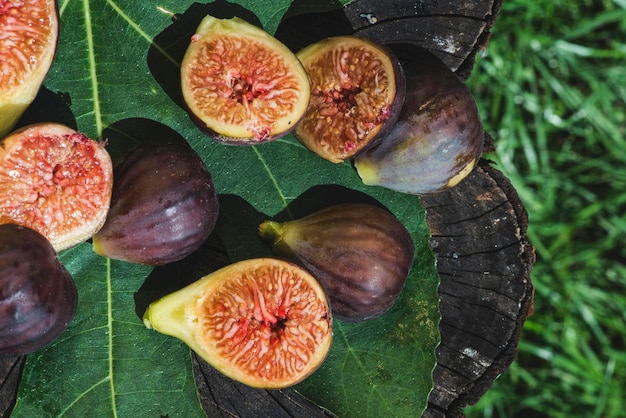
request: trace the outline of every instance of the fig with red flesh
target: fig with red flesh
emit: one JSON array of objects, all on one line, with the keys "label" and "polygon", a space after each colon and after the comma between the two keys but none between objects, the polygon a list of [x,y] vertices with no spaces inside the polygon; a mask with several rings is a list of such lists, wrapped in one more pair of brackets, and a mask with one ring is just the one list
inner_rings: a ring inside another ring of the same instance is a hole
[{"label": "fig with red flesh", "polygon": [[91,238],[103,224],[109,208],[113,181],[112,164],[110,156],[102,144],[66,126],[54,123],[40,123],[18,129],[0,141],[0,224],[15,223],[35,229],[47,238],[58,252]]},{"label": "fig with red flesh", "polygon": [[298,140],[307,148],[321,157],[334,163],[339,163],[353,157],[362,151],[372,146],[389,131],[397,119],[404,100],[405,90],[405,76],[401,65],[391,50],[371,40],[354,36],[338,36],[325,39],[310,45],[297,53],[309,77],[311,86],[311,102],[306,114],[294,132]]},{"label": "fig with red flesh", "polygon": [[274,140],[292,131],[305,112],[309,102],[310,90],[307,76],[297,57],[282,43],[265,31],[239,18],[220,19],[207,15],[199,25],[183,58],[181,66],[181,82],[183,98],[194,121],[215,140],[232,145],[253,145]]},{"label": "fig with red flesh", "polygon": [[482,154],[484,138],[482,122],[474,99],[470,90],[442,61],[426,50],[417,50],[411,67],[405,67],[407,75],[407,95],[400,117],[393,128],[381,143],[355,158],[355,167],[364,184],[375,185],[410,194],[434,193],[455,186],[473,170]]},{"label": "fig with red flesh", "polygon": [[194,150],[180,137],[171,140],[161,139],[144,142],[125,153],[115,165],[114,170],[115,179],[109,212],[105,224],[93,238],[93,248],[96,253],[110,258],[148,265],[161,265],[180,260],[199,248],[212,232],[217,221],[219,206],[217,195],[211,175],[203,162]]},{"label": "fig with red flesh", "polygon": [[273,389],[284,388],[298,383],[315,371],[328,354],[332,339],[332,319],[327,299],[320,284],[305,269],[286,261],[269,258],[260,258],[237,262],[214,272],[189,285],[150,304],[143,317],[146,327],[182,340],[202,358],[226,376],[253,387]]},{"label": "fig with red flesh", "polygon": [[78,299],[76,286],[71,276],[58,259],[55,250],[44,236],[32,229],[14,224],[1,224],[0,229],[0,356],[16,356],[30,353],[47,345],[65,330],[74,317]]},{"label": "fig with red flesh", "polygon": [[15,125],[20,117],[26,109],[34,100],[50,68],[56,51],[59,28],[57,4],[56,0],[28,0],[24,1],[6,0],[0,0],[0,138],[6,135]]},{"label": "fig with red flesh", "polygon": [[259,234],[273,245],[274,251],[279,255],[296,261],[312,273],[322,284],[329,298],[334,316],[345,321],[354,322],[370,319],[381,315],[395,303],[403,288],[413,261],[414,245],[408,230],[390,211],[371,204],[355,203],[333,205],[302,218],[286,222],[264,221],[259,228]]}]

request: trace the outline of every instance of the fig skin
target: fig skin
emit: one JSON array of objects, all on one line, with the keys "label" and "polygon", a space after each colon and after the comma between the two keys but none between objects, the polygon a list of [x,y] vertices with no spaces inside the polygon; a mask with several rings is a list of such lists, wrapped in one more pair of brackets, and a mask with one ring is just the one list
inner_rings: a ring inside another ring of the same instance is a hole
[{"label": "fig skin", "polygon": [[216,224],[219,210],[219,202],[211,174],[198,155],[184,140],[159,139],[142,143],[126,152],[114,166],[114,182],[110,208],[104,225],[93,237],[93,249],[97,254],[111,258],[146,265],[161,265],[181,260],[201,246],[211,234]]},{"label": "fig skin", "polygon": [[147,328],[180,339],[208,363],[226,376],[252,387],[271,389],[279,389],[291,386],[305,379],[319,367],[326,357],[332,343],[332,318],[327,298],[320,284],[306,270],[288,261],[271,258],[258,258],[240,261],[220,269],[177,291],[165,296],[149,305],[143,317],[144,324]]},{"label": "fig skin", "polygon": [[45,122],[26,126],[14,131],[0,141],[0,224],[15,223],[35,229],[48,239],[57,252],[70,248],[91,238],[103,226],[109,208],[113,183],[112,161],[104,145],[67,126],[57,123]]},{"label": "fig skin", "polygon": [[0,229],[0,355],[9,357],[27,354],[37,350],[49,344],[63,332],[74,318],[78,300],[78,293],[72,277],[58,259],[55,250],[44,236],[32,229],[14,224],[1,224]]},{"label": "fig skin", "polygon": [[307,112],[294,131],[295,136],[305,147],[319,156],[333,163],[340,163],[353,157],[378,143],[390,130],[399,116],[405,98],[406,82],[403,67],[391,49],[372,40],[356,36],[333,36],[314,43],[301,50],[297,54],[309,76],[311,87],[311,100]]},{"label": "fig skin", "polygon": [[15,2],[5,2],[0,10],[0,61],[5,64],[8,71],[0,71],[0,139],[12,130],[23,113],[34,100],[52,64],[56,51],[59,32],[59,20],[58,9],[56,0],[39,0],[24,2],[19,5]]},{"label": "fig skin", "polygon": [[262,29],[240,18],[222,19],[207,15],[200,23],[186,51],[181,64],[181,91],[190,117],[203,132],[218,142],[230,145],[255,145],[275,140],[291,132],[305,113],[310,100],[310,89],[308,77],[297,56],[281,42]]},{"label": "fig skin", "polygon": [[276,254],[291,259],[305,267],[318,279],[326,291],[335,317],[347,322],[358,322],[378,317],[391,308],[401,293],[413,262],[414,246],[411,236],[402,223],[390,212],[380,207],[363,203],[349,203],[331,206],[299,219],[285,222],[265,221],[259,227],[260,236],[271,243]]},{"label": "fig skin", "polygon": [[407,77],[407,92],[404,106],[398,120],[388,135],[377,145],[355,158],[355,167],[364,184],[375,185],[410,194],[424,194],[435,193],[455,186],[473,170],[482,155],[484,139],[482,121],[471,91],[442,61],[426,50],[418,49],[410,66],[405,66]]}]

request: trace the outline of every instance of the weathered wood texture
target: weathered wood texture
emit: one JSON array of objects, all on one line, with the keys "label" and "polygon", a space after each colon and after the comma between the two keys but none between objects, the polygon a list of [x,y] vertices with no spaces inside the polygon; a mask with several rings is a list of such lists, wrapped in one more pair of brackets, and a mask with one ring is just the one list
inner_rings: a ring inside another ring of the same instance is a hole
[{"label": "weathered wood texture", "polygon": [[463,78],[467,78],[472,70],[476,53],[487,45],[490,35],[490,31],[500,9],[501,0],[481,0],[459,1],[450,0],[416,1],[394,0],[381,2],[376,0],[361,0],[350,4],[346,9],[346,14],[354,29],[355,34],[379,40],[385,43],[415,43],[435,54],[454,71]]},{"label": "weathered wood texture", "polygon": [[484,162],[456,187],[445,192],[421,197],[427,212],[427,221],[431,234],[431,247],[437,257],[437,267],[440,277],[441,343],[437,350],[437,365],[434,371],[435,387],[429,399],[428,417],[447,416],[462,416],[461,408],[476,402],[492,384],[494,379],[508,367],[515,357],[522,327],[533,306],[533,290],[529,275],[534,261],[534,251],[526,236],[527,214],[513,186],[500,172]]}]

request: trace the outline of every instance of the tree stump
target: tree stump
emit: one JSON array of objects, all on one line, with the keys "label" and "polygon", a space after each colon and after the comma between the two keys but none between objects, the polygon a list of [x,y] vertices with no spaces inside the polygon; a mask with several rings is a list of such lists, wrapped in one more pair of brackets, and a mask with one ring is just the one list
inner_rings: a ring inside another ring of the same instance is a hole
[{"label": "tree stump", "polygon": [[[522,327],[533,306],[533,290],[529,275],[534,261],[534,251],[527,238],[527,214],[516,192],[509,181],[487,161],[482,161],[470,176],[453,189],[440,193],[420,197],[427,211],[427,222],[432,235],[431,246],[437,258],[437,269],[440,276],[441,342],[437,350],[437,364],[433,373],[434,385],[424,417],[463,417],[462,408],[477,402],[499,374],[506,370],[515,357]],[[277,35],[291,43],[290,47],[295,50],[326,36],[351,33],[372,38],[387,44],[409,44],[426,48],[436,55],[463,79],[467,79],[472,71],[476,54],[486,46],[501,4],[499,0],[459,2],[453,0],[430,2],[359,0],[351,3],[339,12],[332,10],[326,13],[299,14],[294,10],[291,20],[278,28]],[[225,416],[327,417],[332,415],[291,390],[275,391],[252,390],[222,377],[203,362],[195,360],[194,368],[202,402],[209,416]],[[493,142],[487,134],[485,148],[487,152],[495,150]],[[252,399],[250,403],[242,404],[241,399]],[[311,21],[316,25],[309,31],[302,29],[311,27]]]},{"label": "tree stump", "polygon": [[461,407],[476,403],[491,385],[496,377],[508,367],[515,357],[522,327],[533,306],[533,290],[529,275],[534,261],[534,250],[526,238],[527,216],[517,194],[508,180],[488,163],[484,162],[456,187],[440,194],[421,197],[427,212],[427,221],[431,234],[431,247],[437,258],[437,267],[440,277],[441,342],[437,350],[437,363],[434,373],[434,388],[429,398],[428,417],[449,416],[462,416]]},{"label": "tree stump", "polygon": [[[529,277],[534,260],[534,251],[526,236],[527,220],[526,211],[509,181],[487,161],[482,161],[469,177],[449,191],[420,197],[427,212],[427,222],[431,232],[431,247],[437,258],[437,269],[440,276],[441,342],[437,350],[437,364],[434,371],[434,388],[430,395],[425,417],[463,416],[462,408],[478,401],[499,374],[506,370],[515,357],[522,327],[533,306],[533,288]],[[372,38],[384,43],[412,44],[429,49],[463,79],[467,79],[473,69],[475,56],[488,43],[490,32],[500,8],[500,0],[441,1],[357,0],[342,9],[329,4],[328,13],[305,15],[298,10],[306,9],[306,2],[296,0],[286,15],[294,22],[291,30],[288,25],[279,27],[277,33],[292,41],[292,49],[329,35],[352,33]],[[331,417],[331,413],[313,404],[292,390],[266,391],[250,388],[226,378],[194,356],[193,366],[200,398],[208,416]],[[14,404],[25,357],[0,359],[0,416],[8,416]],[[302,20],[318,29],[302,36]],[[493,148],[488,140],[487,151]]]}]

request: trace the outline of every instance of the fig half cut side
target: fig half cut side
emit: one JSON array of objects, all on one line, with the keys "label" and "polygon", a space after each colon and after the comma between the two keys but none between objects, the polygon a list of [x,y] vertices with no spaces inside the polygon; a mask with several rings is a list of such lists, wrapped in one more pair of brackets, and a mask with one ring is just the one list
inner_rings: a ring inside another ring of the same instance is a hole
[{"label": "fig half cut side", "polygon": [[332,320],[328,302],[320,284],[307,271],[296,265],[286,261],[270,258],[259,258],[237,262],[214,272],[189,285],[150,304],[142,318],[146,327],[182,340],[203,359],[226,376],[253,387],[273,389],[284,388],[300,382],[318,368],[326,357],[332,341]]},{"label": "fig half cut side", "polygon": [[380,186],[409,194],[424,194],[435,193],[455,186],[473,170],[482,154],[484,141],[483,124],[475,100],[468,86],[438,58],[427,50],[415,47],[412,64],[405,66],[407,77],[407,90],[405,103],[399,118],[393,128],[380,143],[355,158],[354,165],[364,184]]},{"label": "fig half cut side", "polygon": [[355,36],[336,36],[319,41],[301,50],[297,54],[309,76],[311,87],[311,102],[308,110],[294,132],[298,140],[307,148],[321,157],[334,163],[339,163],[352,157],[377,143],[393,125],[398,117],[404,100],[405,90],[405,78],[402,66],[392,51],[374,41]]},{"label": "fig half cut side", "polygon": [[192,38],[181,64],[181,81],[182,95],[192,119],[215,140],[232,145],[252,145],[274,140],[292,131],[305,112],[309,103],[310,91],[307,75],[294,53],[278,40],[262,29],[239,18],[221,19],[208,15],[201,21]]},{"label": "fig half cut side", "polygon": [[27,126],[15,131],[0,141],[0,224],[15,223],[34,229],[46,237],[57,251],[71,247],[92,237],[104,224],[110,204],[113,180],[112,163],[110,156],[102,144],[64,125],[53,123],[41,123]]},{"label": "fig half cut side", "polygon": [[35,98],[50,68],[56,51],[59,28],[58,10],[56,0],[29,0],[25,1],[0,1],[0,138],[6,135],[15,125],[20,117]]}]

